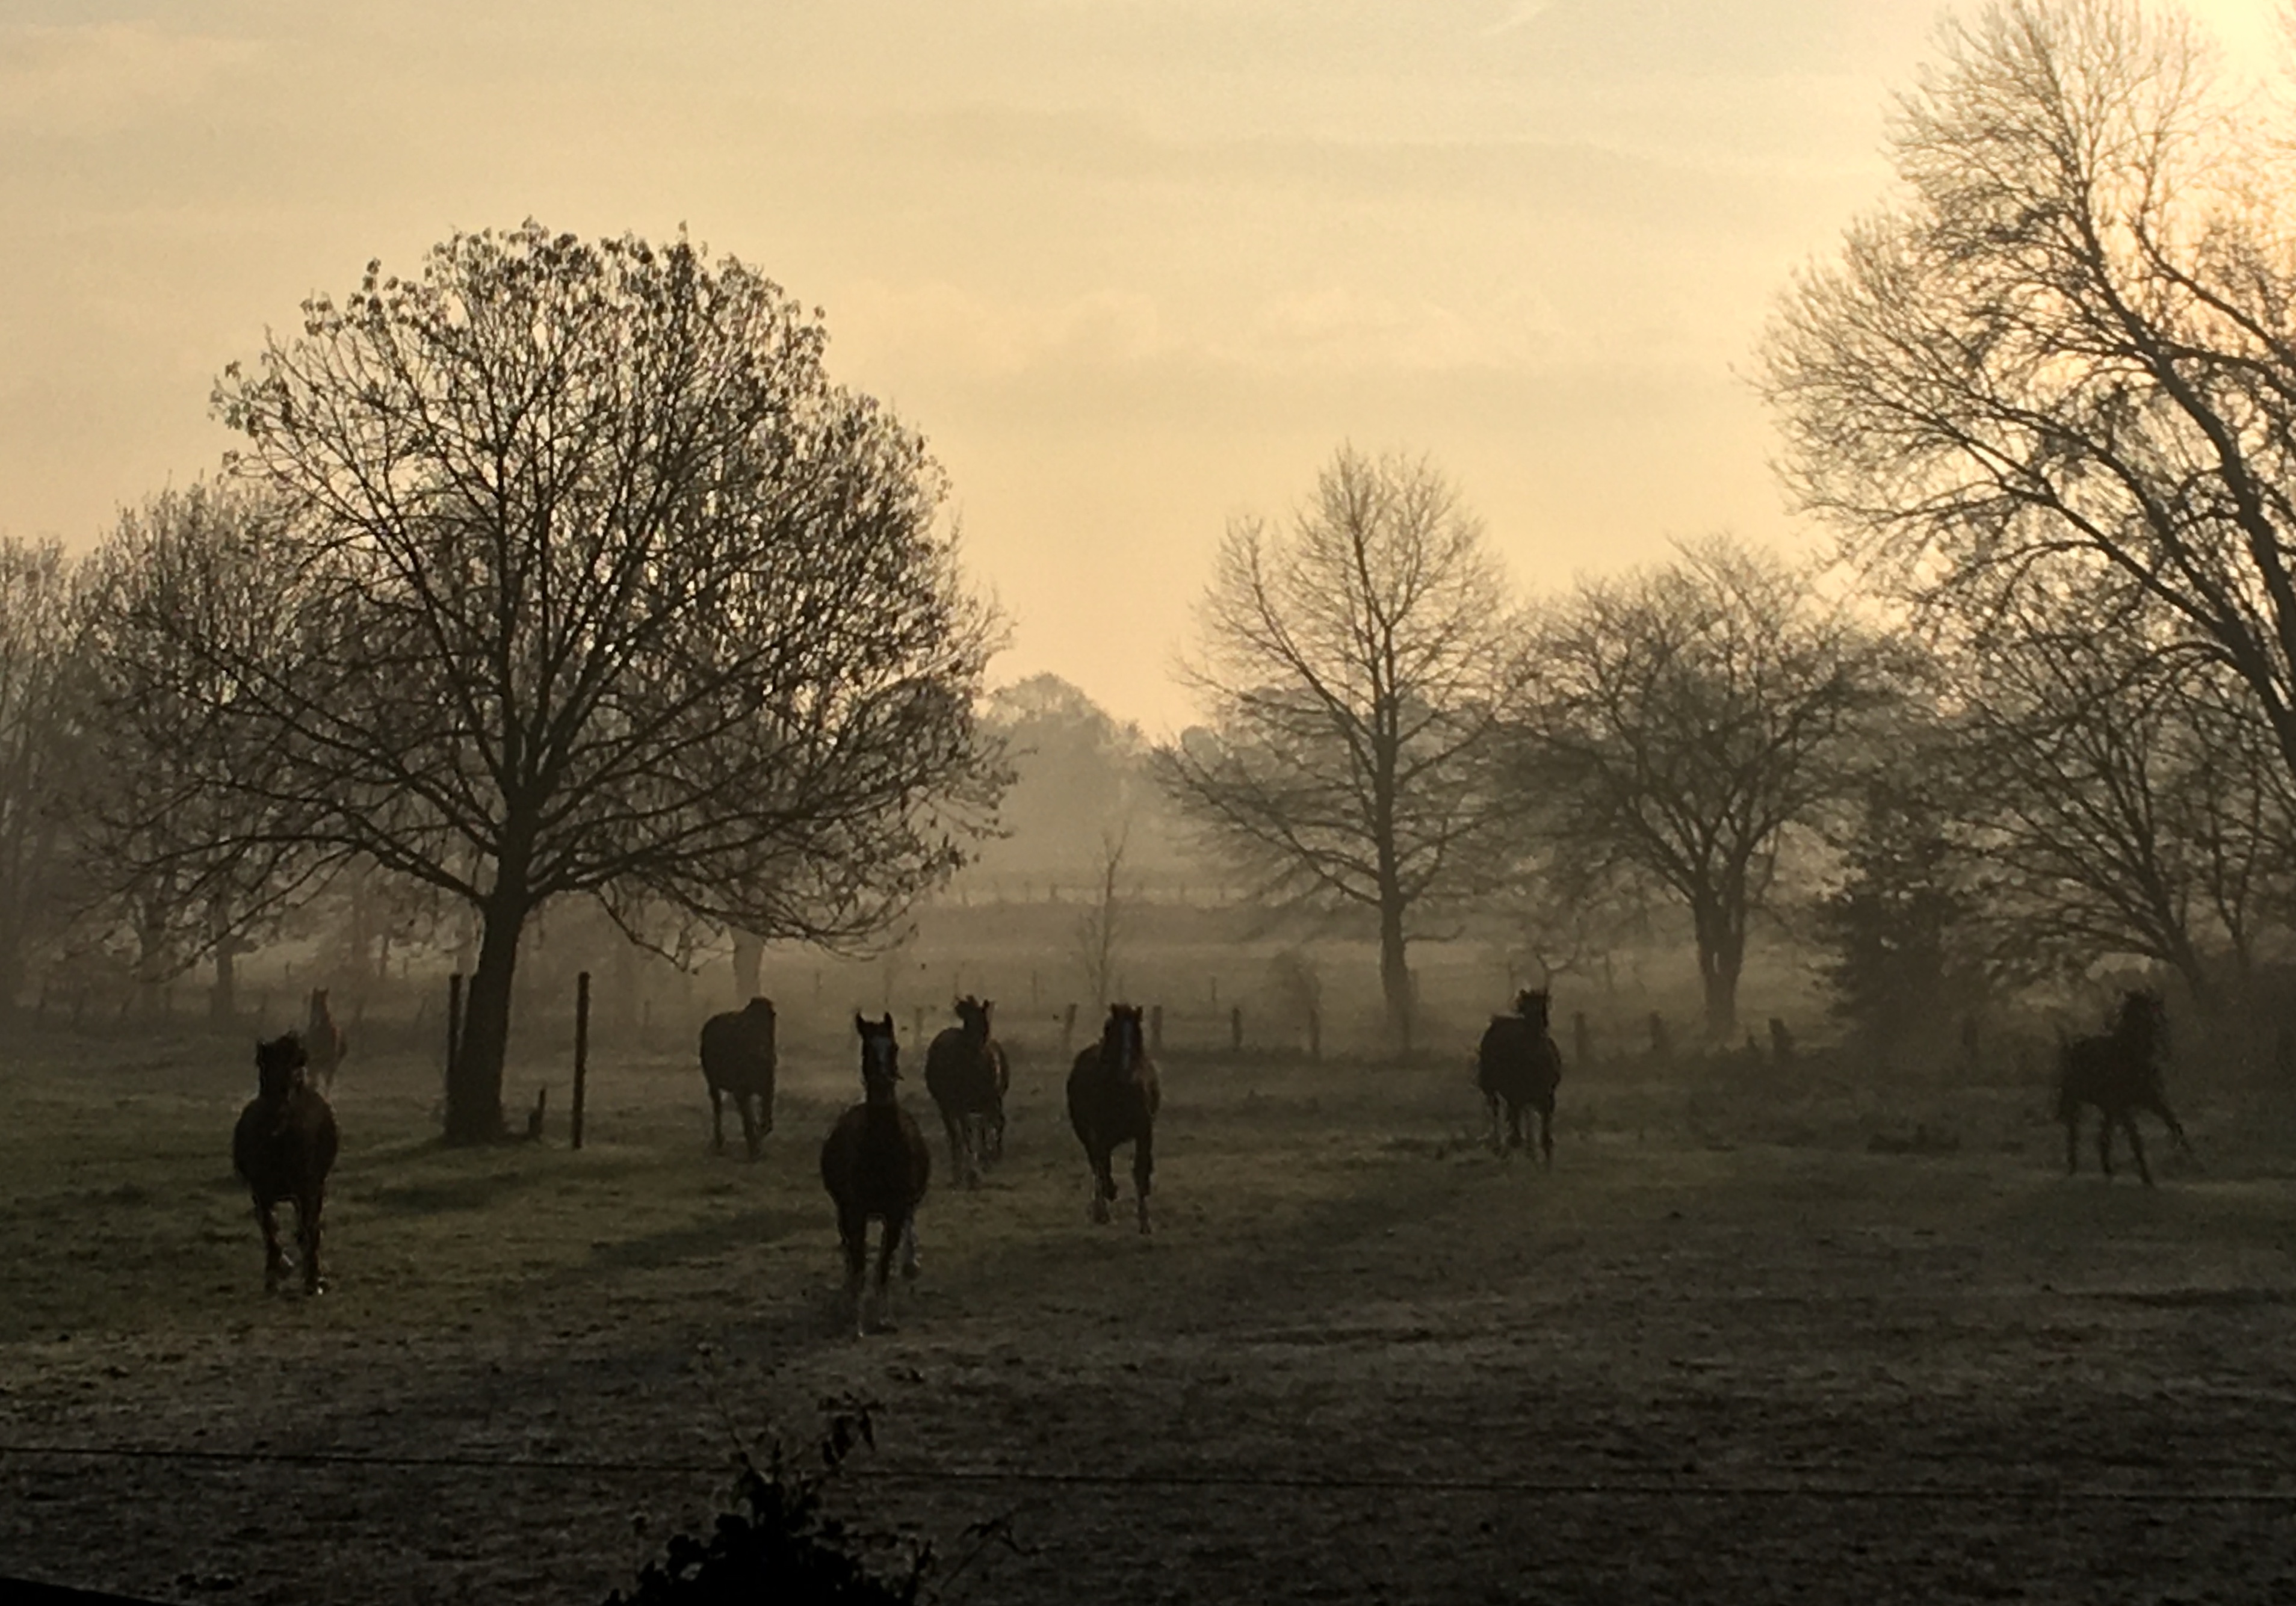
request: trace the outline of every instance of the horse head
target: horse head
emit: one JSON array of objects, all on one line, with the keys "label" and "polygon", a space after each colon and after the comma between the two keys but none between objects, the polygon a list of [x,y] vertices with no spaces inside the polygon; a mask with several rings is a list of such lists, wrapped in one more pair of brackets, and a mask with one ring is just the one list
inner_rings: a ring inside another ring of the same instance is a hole
[{"label": "horse head", "polygon": [[771,1000],[764,996],[755,996],[745,1005],[742,1012],[752,1019],[769,1025],[775,1021],[775,1009]]},{"label": "horse head", "polygon": [[880,1096],[891,1097],[891,1084],[899,1079],[898,1050],[893,1017],[889,1011],[880,1021],[871,1021],[857,1012],[854,1022],[861,1040],[862,1072],[865,1086],[873,1100]]},{"label": "horse head", "polygon": [[1139,1005],[1111,1004],[1108,1020],[1104,1025],[1101,1046],[1101,1064],[1103,1071],[1120,1080],[1137,1080],[1146,1061],[1143,1028],[1144,1012]]},{"label": "horse head", "polygon": [[2166,1006],[2160,994],[2150,989],[2131,989],[2125,994],[2115,1027],[2115,1035],[2146,1054],[2165,1045],[2167,1033]]},{"label": "horse head", "polygon": [[985,1042],[990,1036],[989,1015],[991,1004],[969,995],[955,1001],[954,1007],[967,1037],[976,1043]]},{"label": "horse head", "polygon": [[268,1041],[258,1040],[255,1055],[258,1074],[259,1095],[267,1100],[284,1099],[302,1077],[308,1057],[300,1037],[291,1030]]},{"label": "horse head", "polygon": [[1551,1004],[1550,994],[1545,989],[1525,989],[1521,991],[1516,1001],[1516,1011],[1519,1016],[1529,1021],[1543,1033],[1548,1028]]}]

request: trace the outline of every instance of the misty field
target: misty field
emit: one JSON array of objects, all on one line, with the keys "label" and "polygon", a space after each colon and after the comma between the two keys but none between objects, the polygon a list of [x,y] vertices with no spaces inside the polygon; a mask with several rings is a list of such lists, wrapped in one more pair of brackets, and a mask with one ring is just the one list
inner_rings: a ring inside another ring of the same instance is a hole
[{"label": "misty field", "polygon": [[[829,1038],[790,1054],[763,1161],[710,1155],[702,1086],[685,1053],[599,1057],[584,1151],[567,1148],[562,1075],[542,1143],[447,1151],[432,1141],[437,1068],[424,1056],[351,1060],[337,1091],[346,1143],[329,1212],[332,1290],[316,1301],[263,1295],[257,1235],[226,1159],[231,1118],[251,1082],[242,1045],[208,1039],[20,1034],[0,1057],[5,1288],[0,1309],[0,1570],[176,1601],[603,1600],[674,1531],[707,1523],[735,1446],[771,1427],[801,1446],[826,1395],[874,1399],[879,1444],[836,1485],[835,1508],[863,1525],[934,1540],[950,1598],[978,1601],[2296,1600],[2295,1099],[2172,1072],[2199,1162],[2160,1158],[2161,1187],[2067,1176],[2038,1086],[1897,1085],[1837,1062],[1574,1066],[1565,1080],[1553,1173],[1486,1150],[1464,1052],[1414,1067],[1169,1056],[1152,1239],[1086,1222],[1085,1164],[1060,1112],[1056,1044],[1020,1040],[1008,1161],[977,1194],[936,1186],[923,1211],[924,1275],[894,1298],[895,1331],[857,1342],[838,1321],[834,1230],[815,1170],[818,1140],[857,1080]],[[968,1526],[1003,1516],[1019,1548],[967,1541]],[[910,1096],[947,1164],[912,1052]]]}]

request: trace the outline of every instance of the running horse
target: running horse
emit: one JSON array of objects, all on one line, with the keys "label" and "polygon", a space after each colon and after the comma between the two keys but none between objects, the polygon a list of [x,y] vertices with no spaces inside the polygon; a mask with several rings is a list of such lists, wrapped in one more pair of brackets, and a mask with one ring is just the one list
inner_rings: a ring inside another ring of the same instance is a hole
[{"label": "running horse", "polygon": [[994,1003],[967,996],[954,1003],[961,1024],[939,1031],[928,1048],[925,1085],[945,1123],[955,1172],[968,1188],[978,1188],[982,1171],[996,1159],[1001,1159],[1004,1094],[1010,1081],[1004,1053],[991,1035],[990,1019]]},{"label": "running horse", "polygon": [[1095,1223],[1107,1224],[1118,1190],[1112,1173],[1112,1151],[1125,1143],[1132,1143],[1138,1226],[1143,1235],[1150,1233],[1149,1198],[1153,1162],[1153,1126],[1161,1099],[1157,1071],[1144,1045],[1141,1008],[1122,1004],[1111,1005],[1100,1043],[1078,1053],[1065,1089],[1071,1124],[1085,1148],[1095,1176],[1090,1216]]},{"label": "running horse", "polygon": [[266,1250],[266,1291],[277,1292],[291,1266],[280,1241],[276,1210],[283,1201],[294,1203],[306,1293],[316,1296],[324,1289],[321,1261],[321,1218],[325,1184],[340,1148],[336,1122],[326,1099],[308,1083],[307,1051],[297,1035],[291,1032],[256,1045],[258,1093],[243,1109],[234,1129],[232,1146],[234,1169],[250,1187]]},{"label": "running horse", "polygon": [[898,1101],[898,1051],[892,1015],[873,1022],[856,1013],[855,1023],[860,1040],[865,1102],[849,1109],[838,1120],[822,1148],[820,1168],[824,1184],[835,1203],[840,1237],[847,1269],[847,1290],[857,1337],[869,1332],[866,1271],[868,1225],[873,1219],[882,1223],[882,1239],[876,1267],[875,1291],[881,1313],[896,1251],[903,1255],[903,1276],[914,1279],[919,1268],[914,1217],[930,1181],[931,1154],[922,1133]]},{"label": "running horse", "polygon": [[2102,1118],[2097,1137],[2100,1165],[2106,1177],[2112,1176],[2112,1137],[2116,1125],[2125,1133],[2141,1180],[2148,1187],[2153,1184],[2134,1117],[2140,1110],[2158,1115],[2182,1151],[2192,1152],[2182,1126],[2165,1099],[2159,1060],[2166,1045],[2165,1007],[2157,993],[2133,989],[2126,994],[2112,1030],[2106,1035],[2061,1041],[2056,1111],[2065,1128],[2068,1174],[2077,1172],[2079,1117],[2083,1104],[2095,1106]]},{"label": "running horse", "polygon": [[1503,1104],[1506,1114],[1506,1135],[1503,1152],[1524,1146],[1523,1115],[1527,1109],[1538,1111],[1542,1163],[1551,1168],[1553,1151],[1551,1126],[1562,1060],[1549,1033],[1550,996],[1546,991],[1527,989],[1519,993],[1514,1013],[1494,1015],[1479,1045],[1477,1083],[1487,1102],[1493,1149],[1501,1149],[1500,1111]]},{"label": "running horse", "polygon": [[772,1133],[777,1067],[776,1016],[774,1004],[765,996],[753,996],[742,1011],[715,1014],[703,1024],[699,1039],[699,1056],[710,1101],[713,1124],[713,1152],[725,1151],[724,1101],[731,1097],[742,1125],[749,1159],[758,1159],[763,1136]]}]

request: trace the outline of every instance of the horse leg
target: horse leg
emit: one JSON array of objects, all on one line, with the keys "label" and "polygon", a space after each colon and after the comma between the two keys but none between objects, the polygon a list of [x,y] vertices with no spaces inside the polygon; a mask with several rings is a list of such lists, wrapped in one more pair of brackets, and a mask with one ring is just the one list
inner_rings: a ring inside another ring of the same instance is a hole
[{"label": "horse leg", "polygon": [[290,1268],[287,1258],[280,1242],[275,1202],[259,1200],[254,1207],[266,1251],[266,1292],[276,1292]]},{"label": "horse leg", "polygon": [[846,1293],[857,1336],[865,1331],[863,1300],[865,1286],[867,1217],[840,1203],[839,1209],[839,1231],[846,1270]]},{"label": "horse leg", "polygon": [[307,1295],[316,1296],[324,1291],[325,1285],[321,1268],[321,1249],[323,1191],[315,1188],[308,1196],[299,1196],[297,1202],[298,1234],[304,1262],[304,1280]]},{"label": "horse leg", "polygon": [[713,1120],[713,1153],[722,1154],[726,1151],[722,1107],[723,1093],[715,1083],[710,1083],[709,1088]]},{"label": "horse leg", "polygon": [[755,1162],[760,1156],[762,1135],[753,1106],[753,1095],[746,1091],[734,1093],[734,1100],[742,1122],[748,1159]]},{"label": "horse leg", "polygon": [[1135,1143],[1133,1173],[1136,1188],[1138,1230],[1144,1235],[1150,1233],[1149,1199],[1152,1183],[1153,1143],[1152,1124],[1142,1127]]},{"label": "horse leg", "polygon": [[1090,1209],[1091,1218],[1095,1224],[1105,1225],[1111,1221],[1111,1203],[1117,1196],[1118,1190],[1112,1176],[1112,1148],[1096,1143],[1088,1152],[1094,1174],[1094,1194]]},{"label": "horse leg", "polygon": [[2098,1138],[2098,1143],[2101,1169],[2108,1178],[2112,1175],[2111,1157],[2111,1137],[2115,1117],[2111,1110],[2102,1110],[2102,1119]]},{"label": "horse leg", "polygon": [[2147,1187],[2154,1186],[2146,1159],[2133,1110],[2123,1112],[2121,1120],[2128,1137],[2134,1161],[2143,1184]]},{"label": "horse leg", "polygon": [[2180,1151],[2189,1157],[2193,1152],[2182,1125],[2163,1098],[2156,1094],[2150,1102],[2150,1108],[2161,1118]]},{"label": "horse leg", "polygon": [[888,1289],[894,1261],[908,1236],[911,1218],[907,1214],[887,1216],[873,1279],[873,1291],[879,1311],[879,1327],[888,1326],[882,1318],[888,1299]]},{"label": "horse leg", "polygon": [[1538,1106],[1539,1127],[1539,1139],[1543,1168],[1551,1170],[1554,1146],[1551,1127],[1553,1107],[1551,1102]]},{"label": "horse leg", "polygon": [[1499,1096],[1495,1093],[1486,1094],[1489,1129],[1489,1143],[1495,1152],[1503,1151]]},{"label": "horse leg", "polygon": [[1523,1123],[1523,1107],[1521,1102],[1510,1100],[1507,1106],[1508,1124],[1507,1149],[1510,1152],[1524,1146]]},{"label": "horse leg", "polygon": [[914,1215],[914,1209],[905,1223],[901,1235],[902,1244],[900,1272],[904,1281],[914,1281],[921,1274],[921,1258],[919,1236]]}]

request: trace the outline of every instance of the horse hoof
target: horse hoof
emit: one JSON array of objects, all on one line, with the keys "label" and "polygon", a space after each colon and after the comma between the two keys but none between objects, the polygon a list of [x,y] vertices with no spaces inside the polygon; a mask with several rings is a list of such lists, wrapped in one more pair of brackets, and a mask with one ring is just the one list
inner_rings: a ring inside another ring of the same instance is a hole
[{"label": "horse hoof", "polygon": [[1107,1203],[1103,1200],[1095,1199],[1092,1203],[1089,1211],[1090,1219],[1096,1225],[1108,1225],[1111,1217]]}]

